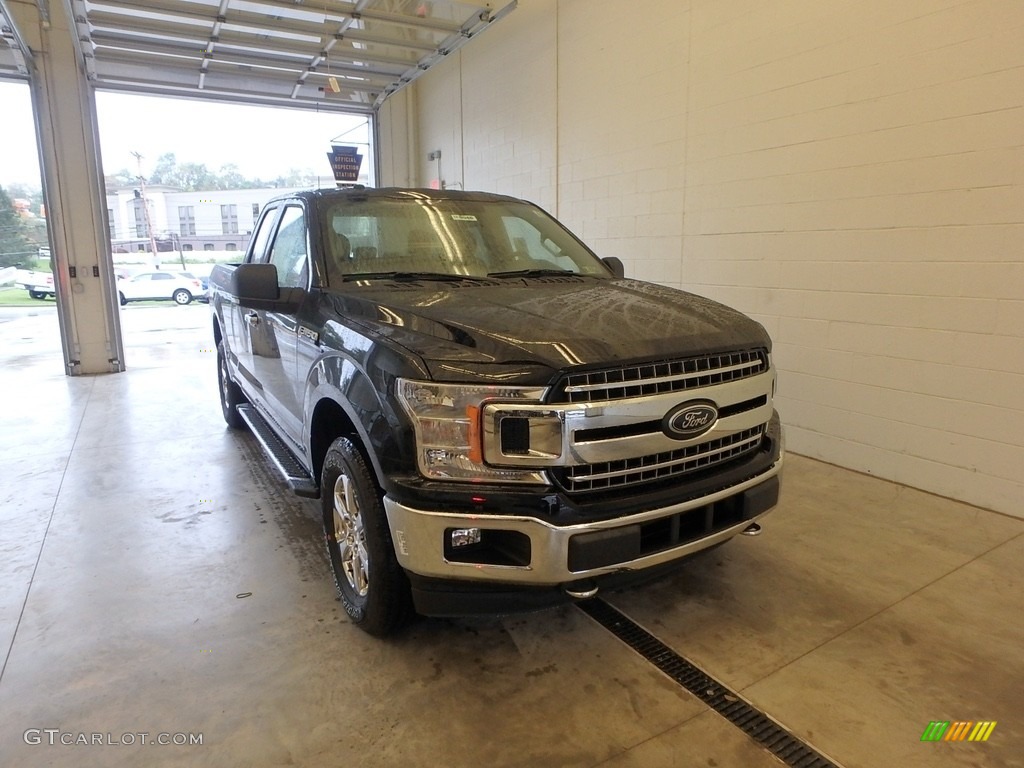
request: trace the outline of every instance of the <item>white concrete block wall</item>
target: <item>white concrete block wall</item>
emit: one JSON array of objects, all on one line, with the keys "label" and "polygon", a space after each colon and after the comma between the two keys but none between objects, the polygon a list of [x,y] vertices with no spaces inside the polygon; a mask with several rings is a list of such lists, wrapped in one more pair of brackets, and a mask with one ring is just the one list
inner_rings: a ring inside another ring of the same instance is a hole
[{"label": "white concrete block wall", "polygon": [[514,23],[516,34],[504,35],[497,28],[460,50],[463,125],[472,129],[461,131],[464,150],[464,176],[450,179],[463,182],[467,189],[487,189],[526,198],[551,211],[558,208],[557,186],[557,113],[558,56],[557,29],[553,15],[555,3],[525,3],[499,24]]},{"label": "white concrete block wall", "polygon": [[780,2],[757,4],[693,3],[684,270],[695,275],[693,289],[733,303],[763,319],[776,340],[776,361],[780,368],[780,399],[792,450],[1012,513],[1024,515],[1024,441],[1018,428],[1024,420],[1024,152],[1024,46],[1020,46],[1024,5],[998,2],[811,4]]},{"label": "white concrete block wall", "polygon": [[406,88],[389,98],[380,107],[377,122],[377,152],[380,177],[380,186],[399,186],[406,187],[419,185],[417,169],[413,166],[414,158],[417,154],[418,133],[409,129],[409,123],[415,111],[415,88]]},{"label": "white concrete block wall", "polygon": [[447,182],[527,197],[550,209],[600,253],[624,259],[628,274],[711,296],[740,308],[763,322],[774,338],[790,450],[1024,517],[1024,44],[1024,4],[1013,0],[924,0],[815,3],[804,0],[662,0],[626,7],[608,0],[521,0],[518,10],[415,85],[416,138],[424,152],[442,147],[444,168],[458,168],[447,152],[462,151],[462,178],[446,170]]},{"label": "white concrete block wall", "polygon": [[656,15],[637,9],[628,13],[610,3],[566,2],[557,4],[558,52],[558,133],[560,217],[602,256],[617,256],[629,264],[630,276],[680,287],[682,279],[682,246],[685,188],[682,182],[686,148],[686,71],[689,16],[688,3],[660,3]]}]

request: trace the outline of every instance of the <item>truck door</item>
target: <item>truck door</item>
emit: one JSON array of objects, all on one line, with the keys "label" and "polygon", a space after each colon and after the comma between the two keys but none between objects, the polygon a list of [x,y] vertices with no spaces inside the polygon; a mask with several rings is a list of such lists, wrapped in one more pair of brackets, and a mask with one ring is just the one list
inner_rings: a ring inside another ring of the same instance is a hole
[{"label": "truck door", "polygon": [[[262,400],[262,385],[254,375],[252,326],[246,316],[252,312],[239,306],[237,298],[226,293],[223,297],[223,312],[224,330],[230,352],[236,359],[242,385],[251,398],[258,402]],[[246,263],[263,263],[266,259],[266,252],[275,228],[280,209],[275,206],[266,208],[257,224],[252,240],[252,244],[246,259]]]},{"label": "truck door", "polygon": [[[302,404],[299,398],[302,388],[296,386],[297,368],[297,315],[276,312],[247,310],[251,336],[254,374],[263,386],[263,395],[271,416],[294,443],[299,447],[302,433]],[[304,209],[298,201],[284,205],[277,228],[267,255],[267,262],[276,265],[279,285],[283,288],[301,288],[308,292],[310,278],[308,229]]]}]

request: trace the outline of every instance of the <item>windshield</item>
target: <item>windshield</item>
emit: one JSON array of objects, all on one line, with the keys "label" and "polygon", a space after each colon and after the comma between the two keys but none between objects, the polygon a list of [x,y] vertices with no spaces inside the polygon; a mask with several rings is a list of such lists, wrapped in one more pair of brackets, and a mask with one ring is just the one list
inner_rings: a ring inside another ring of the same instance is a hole
[{"label": "windshield", "polygon": [[363,199],[324,200],[321,215],[329,284],[335,286],[344,281],[399,276],[501,279],[532,274],[578,274],[610,277],[608,268],[556,221],[534,205],[513,201],[370,197]]}]

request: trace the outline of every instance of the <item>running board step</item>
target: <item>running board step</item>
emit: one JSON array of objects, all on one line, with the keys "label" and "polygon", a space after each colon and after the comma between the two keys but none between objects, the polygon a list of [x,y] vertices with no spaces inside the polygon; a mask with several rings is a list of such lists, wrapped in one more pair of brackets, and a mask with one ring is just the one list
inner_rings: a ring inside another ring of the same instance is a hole
[{"label": "running board step", "polygon": [[250,428],[266,455],[270,458],[285,480],[289,488],[299,496],[314,498],[319,498],[319,490],[314,480],[291,451],[277,435],[266,421],[251,404],[244,403],[237,406],[238,413]]}]

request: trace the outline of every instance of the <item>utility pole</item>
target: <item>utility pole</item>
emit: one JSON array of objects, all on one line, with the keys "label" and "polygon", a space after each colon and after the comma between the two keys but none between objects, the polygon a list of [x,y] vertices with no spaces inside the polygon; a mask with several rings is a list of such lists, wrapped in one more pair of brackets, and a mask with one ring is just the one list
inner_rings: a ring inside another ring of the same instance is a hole
[{"label": "utility pole", "polygon": [[138,166],[138,179],[140,183],[140,194],[144,215],[146,230],[150,245],[150,249],[153,255],[154,266],[158,268],[158,258],[155,237],[153,231],[147,199],[146,195],[145,180],[142,174],[142,170],[141,161],[143,156],[137,152],[130,152],[136,158]]},{"label": "utility pole", "polygon": [[184,258],[180,235],[176,233],[171,233],[172,238],[177,248],[178,253],[182,268],[182,270],[187,270],[186,262]]}]

